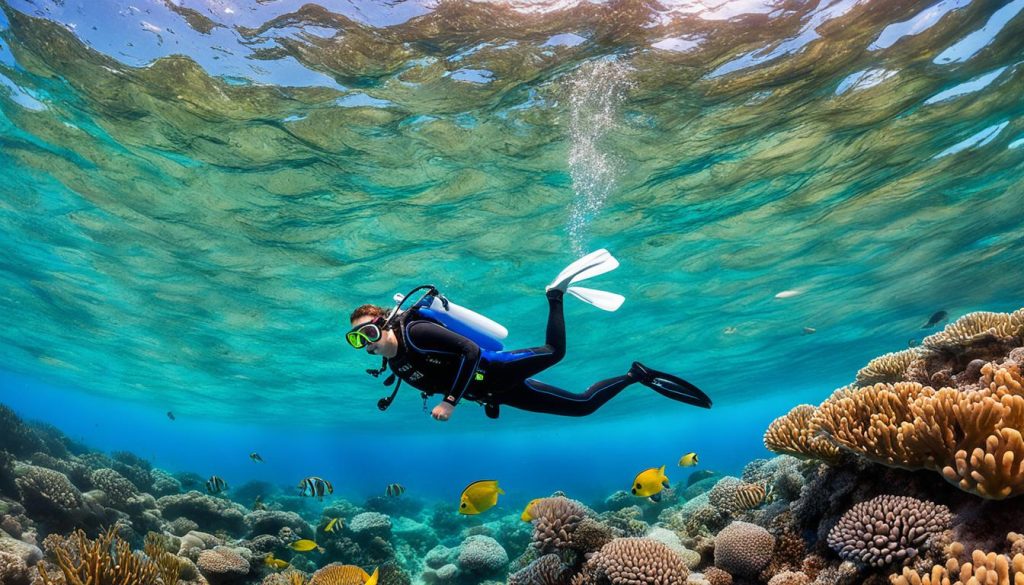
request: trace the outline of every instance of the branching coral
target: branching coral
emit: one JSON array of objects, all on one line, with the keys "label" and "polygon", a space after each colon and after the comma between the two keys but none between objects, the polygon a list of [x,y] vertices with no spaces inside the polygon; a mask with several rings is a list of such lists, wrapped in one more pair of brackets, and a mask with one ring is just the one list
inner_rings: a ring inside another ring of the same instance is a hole
[{"label": "branching coral", "polygon": [[[1024,554],[1017,553],[1012,556],[979,550],[974,550],[970,557],[970,562],[961,563],[959,558],[965,549],[961,543],[953,543],[950,547],[950,556],[945,565],[934,565],[930,571],[920,573],[908,567],[903,569],[902,574],[890,575],[890,582],[894,585],[1019,585],[1024,583]],[[1012,540],[1013,534],[1008,537]]]},{"label": "branching coral", "polygon": [[846,560],[857,561],[871,566],[878,567],[913,559],[932,536],[950,527],[951,515],[948,508],[931,502],[903,496],[884,495],[857,504],[840,518],[828,535],[828,545]]},{"label": "branching coral", "polygon": [[177,556],[169,552],[168,548],[170,544],[167,538],[151,531],[145,538],[144,551],[149,560],[156,565],[161,582],[165,585],[176,585],[182,571],[182,566]]},{"label": "branching coral", "polygon": [[533,517],[533,533],[532,544],[541,554],[567,548],[573,548],[573,534],[583,520],[591,515],[590,509],[578,501],[563,497],[550,497],[539,499],[530,506],[530,512]]},{"label": "branching coral", "polygon": [[812,423],[817,410],[814,406],[803,404],[794,408],[788,413],[772,422],[764,436],[764,445],[770,450],[777,453],[788,454],[801,459],[816,459],[828,462],[834,462],[839,458],[840,452],[839,448],[827,438],[820,435],[820,429]]},{"label": "branching coral", "polygon": [[158,565],[132,553],[129,543],[118,537],[116,528],[112,528],[94,540],[90,540],[82,530],[78,530],[68,538],[58,537],[52,541],[54,545],[52,549],[64,579],[50,577],[43,562],[38,564],[40,577],[44,585],[156,585],[159,572]]}]

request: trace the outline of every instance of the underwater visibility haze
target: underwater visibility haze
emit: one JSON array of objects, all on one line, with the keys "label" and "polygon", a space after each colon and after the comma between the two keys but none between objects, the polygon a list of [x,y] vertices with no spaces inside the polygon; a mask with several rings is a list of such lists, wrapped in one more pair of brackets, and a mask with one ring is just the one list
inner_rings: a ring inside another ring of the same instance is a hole
[{"label": "underwater visibility haze", "polygon": [[[1024,428],[1024,0],[353,0],[0,0],[0,585],[73,583],[104,562],[120,567],[90,585],[503,583],[543,585],[789,583],[1011,583],[1024,577],[1024,539],[1023,491]],[[643,365],[685,379],[711,397],[710,410],[668,399],[645,377],[587,416],[557,416],[503,406],[496,420],[468,398],[435,421],[444,394],[425,398],[407,382],[385,412],[376,405],[395,388],[368,374],[382,359],[349,346],[350,312],[366,303],[392,308],[395,296],[422,284],[508,328],[505,349],[542,346],[549,314],[545,288],[571,262],[603,248],[620,264],[580,285],[625,297],[613,312],[565,295],[566,357],[535,378],[574,393]],[[99,565],[74,566],[93,553]]]}]

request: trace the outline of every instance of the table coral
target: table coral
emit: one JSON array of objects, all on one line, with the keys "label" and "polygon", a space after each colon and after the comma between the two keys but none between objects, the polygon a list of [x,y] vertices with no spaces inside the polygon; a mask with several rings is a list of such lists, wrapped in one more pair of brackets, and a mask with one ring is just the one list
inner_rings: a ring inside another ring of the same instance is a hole
[{"label": "table coral", "polygon": [[813,405],[802,404],[795,407],[785,415],[776,419],[770,425],[764,436],[764,445],[770,450],[777,453],[788,454],[801,459],[814,459],[830,462],[838,460],[840,453],[839,447],[827,438],[820,435],[820,429],[812,423],[817,410]]}]

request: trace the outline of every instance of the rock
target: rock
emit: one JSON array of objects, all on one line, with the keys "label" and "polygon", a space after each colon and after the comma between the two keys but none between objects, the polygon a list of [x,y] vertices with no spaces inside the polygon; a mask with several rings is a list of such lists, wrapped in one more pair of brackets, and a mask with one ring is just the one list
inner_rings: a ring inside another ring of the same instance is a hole
[{"label": "rock", "polygon": [[5,553],[18,558],[28,567],[34,566],[37,562],[43,558],[43,552],[36,546],[28,544],[10,537],[6,535],[0,534],[0,553]]}]

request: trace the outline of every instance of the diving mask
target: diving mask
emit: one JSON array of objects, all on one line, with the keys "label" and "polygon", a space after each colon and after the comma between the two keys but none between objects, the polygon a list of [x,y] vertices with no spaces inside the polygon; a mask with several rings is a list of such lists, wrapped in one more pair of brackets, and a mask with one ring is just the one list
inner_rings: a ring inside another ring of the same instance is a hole
[{"label": "diving mask", "polygon": [[372,321],[355,326],[346,335],[346,339],[350,346],[356,349],[361,349],[370,343],[374,343],[378,341],[382,338],[383,332],[382,326],[383,318],[378,318]]}]

